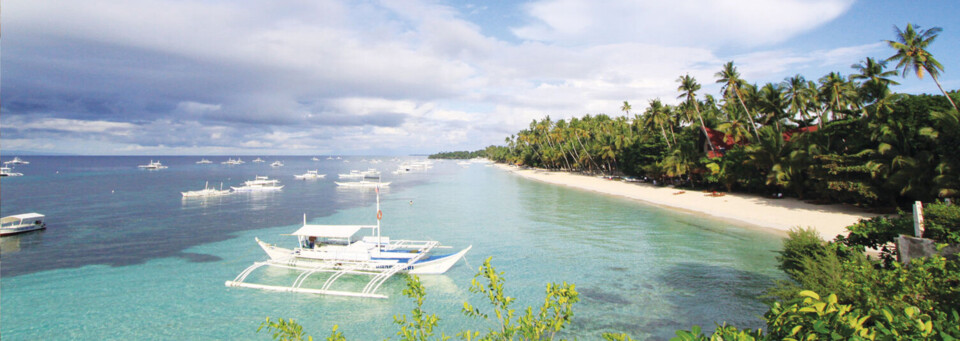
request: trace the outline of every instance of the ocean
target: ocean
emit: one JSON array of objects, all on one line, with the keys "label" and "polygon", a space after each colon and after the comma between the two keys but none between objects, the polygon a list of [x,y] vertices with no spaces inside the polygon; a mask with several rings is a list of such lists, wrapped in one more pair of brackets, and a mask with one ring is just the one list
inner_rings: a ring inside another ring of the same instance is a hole
[{"label": "ocean", "polygon": [[[546,283],[564,281],[575,284],[582,300],[574,306],[574,321],[562,334],[567,338],[599,339],[602,332],[627,332],[637,339],[670,339],[676,330],[699,325],[711,331],[715,323],[726,322],[744,328],[762,327],[760,317],[768,308],[759,297],[774,281],[786,278],[775,266],[782,238],[769,232],[608,196],[535,182],[483,164],[460,165],[452,161],[437,161],[432,169],[400,175],[389,174],[401,162],[423,157],[344,156],[342,160],[313,160],[306,156],[262,156],[267,163],[251,163],[256,156],[244,156],[245,165],[220,165],[227,157],[208,157],[214,164],[198,165],[199,156],[154,156],[170,168],[153,171],[136,168],[151,161],[151,156],[22,156],[32,163],[15,167],[25,176],[0,179],[0,208],[3,216],[31,212],[46,214],[47,230],[0,238],[0,336],[5,340],[64,339],[77,340],[270,339],[269,333],[255,331],[265,318],[294,318],[314,338],[326,337],[335,324],[350,339],[369,340],[393,337],[398,329],[392,317],[410,313],[415,303],[402,295],[405,275],[394,276],[377,291],[389,299],[366,299],[272,292],[223,286],[254,262],[267,259],[253,238],[293,248],[297,239],[287,236],[306,220],[318,224],[376,224],[375,192],[370,189],[342,189],[333,183],[338,173],[377,167],[392,184],[381,192],[383,235],[394,239],[437,240],[456,249],[474,246],[464,259],[444,275],[420,276],[427,291],[425,311],[441,316],[439,331],[451,336],[463,328],[486,330],[492,324],[463,316],[460,310],[466,300],[484,310],[483,299],[467,291],[474,276],[486,257],[505,275],[507,295],[518,298],[513,307],[519,312],[542,303]],[[258,175],[279,179],[285,187],[277,193],[235,194],[218,198],[183,200],[179,192],[210,186],[235,186]],[[297,274],[272,269],[263,275],[293,284]],[[325,179],[295,180],[293,175],[316,169]],[[283,160],[285,167],[269,167],[273,160]]]}]

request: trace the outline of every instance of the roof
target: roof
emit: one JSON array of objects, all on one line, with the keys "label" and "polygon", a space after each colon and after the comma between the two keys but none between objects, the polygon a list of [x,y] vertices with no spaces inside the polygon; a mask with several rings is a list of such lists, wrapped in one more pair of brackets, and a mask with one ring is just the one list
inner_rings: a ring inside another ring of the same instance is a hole
[{"label": "roof", "polygon": [[11,221],[31,219],[44,218],[45,216],[41,214],[37,213],[24,213],[26,214],[10,215],[12,216],[3,217],[2,220],[6,222]]},{"label": "roof", "polygon": [[311,225],[305,224],[305,225],[293,233],[294,236],[300,236],[328,238],[349,238],[361,229],[366,228],[376,228],[376,226],[366,225]]}]

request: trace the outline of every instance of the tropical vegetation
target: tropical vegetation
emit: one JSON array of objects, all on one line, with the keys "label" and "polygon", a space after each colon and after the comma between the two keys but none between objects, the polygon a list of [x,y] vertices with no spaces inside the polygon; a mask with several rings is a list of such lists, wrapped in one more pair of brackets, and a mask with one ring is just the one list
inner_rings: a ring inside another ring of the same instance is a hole
[{"label": "tropical vegetation", "polygon": [[[531,122],[528,127],[505,139],[506,146],[490,146],[481,152],[490,159],[518,165],[576,172],[632,175],[666,184],[721,189],[770,195],[777,194],[828,203],[849,203],[865,207],[891,209],[914,202],[960,197],[960,121],[955,103],[960,93],[943,91],[939,78],[944,68],[927,49],[942,30],[936,27],[925,30],[908,23],[904,30],[897,29],[897,39],[887,42],[895,53],[887,59],[866,58],[851,66],[852,73],[832,72],[813,81],[799,74],[775,83],[752,84],[742,78],[733,61],[726,63],[714,76],[722,91],[716,95],[702,93],[700,82],[688,74],[677,78],[678,105],[665,104],[661,99],[650,100],[643,111],[629,116],[633,106],[625,100],[620,108],[625,116],[598,114],[555,120],[549,116]],[[928,74],[944,95],[905,95],[891,91],[897,74],[905,77],[914,73],[919,79]],[[894,69],[887,69],[887,63],[897,63]]]}]

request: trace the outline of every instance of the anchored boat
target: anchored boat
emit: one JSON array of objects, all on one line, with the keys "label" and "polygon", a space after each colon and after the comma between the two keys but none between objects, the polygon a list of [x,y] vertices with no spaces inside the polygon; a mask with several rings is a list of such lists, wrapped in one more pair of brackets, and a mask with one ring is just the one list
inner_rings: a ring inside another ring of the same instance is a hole
[{"label": "anchored boat", "polygon": [[[292,249],[285,248],[255,239],[268,256],[270,260],[255,263],[241,272],[234,280],[224,282],[227,287],[242,287],[275,291],[376,298],[388,298],[376,292],[385,281],[395,274],[401,272],[415,274],[441,274],[447,271],[470,250],[472,245],[456,253],[434,255],[436,249],[450,249],[436,241],[394,240],[381,235],[380,225],[382,214],[380,210],[378,189],[377,194],[377,225],[323,225],[307,224],[305,214],[303,226],[290,235],[297,237],[298,246]],[[249,275],[262,266],[292,270],[300,273],[290,286],[260,284],[244,282]],[[335,283],[344,275],[371,276],[362,290],[354,291],[334,288]],[[309,277],[317,273],[326,274],[326,278],[318,288],[303,287]]]}]

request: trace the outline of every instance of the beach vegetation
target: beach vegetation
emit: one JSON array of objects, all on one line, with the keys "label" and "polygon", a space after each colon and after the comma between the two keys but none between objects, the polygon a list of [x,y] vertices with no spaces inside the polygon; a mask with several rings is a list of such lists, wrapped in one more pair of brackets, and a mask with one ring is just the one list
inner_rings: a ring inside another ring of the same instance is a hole
[{"label": "beach vegetation", "polygon": [[[659,183],[753,193],[774,197],[790,196],[819,203],[847,203],[888,213],[917,201],[927,202],[960,197],[960,154],[954,151],[960,143],[960,116],[954,104],[960,93],[943,90],[938,80],[944,69],[929,52],[929,47],[942,30],[936,27],[924,30],[909,23],[904,30],[896,29],[896,40],[887,41],[894,53],[888,58],[867,57],[852,65],[849,73],[834,71],[816,79],[797,74],[778,82],[752,84],[742,78],[733,61],[725,63],[715,75],[715,82],[722,86],[717,96],[703,93],[699,81],[687,74],[677,78],[678,104],[667,104],[659,98],[648,101],[646,108],[631,116],[634,107],[625,101],[618,109],[626,116],[612,117],[602,113],[557,120],[549,118],[532,121],[527,128],[507,138],[505,146],[491,146],[482,150],[489,159],[510,164],[591,174],[628,175]],[[893,77],[910,73],[935,79],[942,95],[895,93],[891,87],[899,84]]]}]

